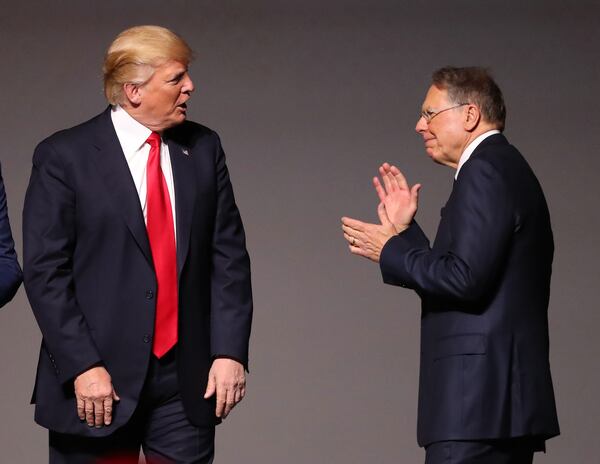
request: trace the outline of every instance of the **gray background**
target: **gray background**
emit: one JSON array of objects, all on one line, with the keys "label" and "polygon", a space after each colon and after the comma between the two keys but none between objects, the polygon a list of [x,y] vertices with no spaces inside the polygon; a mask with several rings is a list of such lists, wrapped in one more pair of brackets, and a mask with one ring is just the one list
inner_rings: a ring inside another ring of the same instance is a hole
[{"label": "gray background", "polygon": [[[504,93],[509,111],[506,135],[526,155],[545,189],[552,215],[556,249],[550,311],[551,359],[563,435],[548,444],[548,454],[536,459],[541,463],[597,463],[600,377],[598,367],[600,314],[596,297],[600,256],[597,176],[599,169],[599,2],[397,1],[74,1],[2,1],[0,11],[1,159],[16,245],[21,256],[21,210],[35,144],[54,131],[88,119],[106,107],[101,90],[101,61],[106,47],[119,31],[135,24],[153,23],[171,27],[186,38],[198,56],[190,68],[197,88],[189,109],[190,117],[219,131],[223,140],[251,251],[256,308],[247,398],[218,431],[217,463],[420,463],[424,457],[415,440],[419,309],[417,296],[408,291],[383,285],[376,265],[348,254],[338,222],[342,214],[375,221],[376,199],[369,180],[384,159],[400,165],[411,182],[423,183],[418,218],[431,237],[452,183],[452,171],[431,163],[413,129],[433,69],[446,64],[491,66]],[[29,402],[40,336],[22,288],[12,304],[0,311],[0,446],[2,462],[29,463],[46,461],[46,432],[33,423]]]}]

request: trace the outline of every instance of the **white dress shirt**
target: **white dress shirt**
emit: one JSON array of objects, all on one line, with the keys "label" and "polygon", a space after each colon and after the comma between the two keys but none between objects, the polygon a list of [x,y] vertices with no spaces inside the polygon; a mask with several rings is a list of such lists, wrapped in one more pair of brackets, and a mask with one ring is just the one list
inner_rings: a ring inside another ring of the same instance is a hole
[{"label": "white dress shirt", "polygon": [[[146,196],[147,190],[147,165],[150,149],[150,145],[146,142],[152,131],[134,119],[121,106],[117,105],[112,107],[111,116],[114,127],[132,176],[139,198],[145,222],[147,223],[147,200]],[[172,211],[175,238],[177,237],[176,230],[176,218],[175,197],[173,176],[168,146],[161,137],[160,158],[160,164],[168,189]]]},{"label": "white dress shirt", "polygon": [[500,130],[491,130],[482,134],[477,137],[466,147],[461,156],[459,160],[458,166],[455,175],[455,179],[457,179],[459,172],[461,168],[464,164],[469,159],[476,148],[483,140],[492,135],[500,133]]}]

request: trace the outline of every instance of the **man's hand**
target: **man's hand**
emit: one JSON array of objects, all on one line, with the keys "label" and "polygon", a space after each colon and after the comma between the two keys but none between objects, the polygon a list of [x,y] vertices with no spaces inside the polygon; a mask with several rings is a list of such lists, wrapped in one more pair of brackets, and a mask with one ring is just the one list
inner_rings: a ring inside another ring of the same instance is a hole
[{"label": "man's hand", "polygon": [[226,358],[218,358],[213,361],[209,374],[207,387],[204,398],[208,399],[216,393],[216,416],[225,419],[236,404],[240,402],[245,395],[245,388],[246,384],[244,368],[242,364],[234,360]]},{"label": "man's hand", "polygon": [[398,168],[387,163],[383,163],[378,170],[384,184],[376,177],[373,178],[373,183],[379,198],[380,202],[384,204],[387,216],[394,226],[396,233],[400,233],[407,228],[415,215],[418,207],[418,194],[421,184],[416,184],[411,188],[408,184],[404,176]]},{"label": "man's hand", "polygon": [[112,421],[113,403],[120,400],[113,387],[110,376],[106,369],[100,365],[89,369],[76,377],[74,384],[77,407],[77,412],[80,420],[85,421],[89,427],[101,427],[105,425],[109,426]]},{"label": "man's hand", "polygon": [[367,223],[354,219],[346,217],[342,217],[342,228],[344,232],[344,237],[348,242],[351,253],[365,257],[375,262],[379,262],[380,254],[383,247],[388,240],[397,233],[394,226],[387,217],[384,204],[380,203],[378,206],[378,213],[381,225]]}]

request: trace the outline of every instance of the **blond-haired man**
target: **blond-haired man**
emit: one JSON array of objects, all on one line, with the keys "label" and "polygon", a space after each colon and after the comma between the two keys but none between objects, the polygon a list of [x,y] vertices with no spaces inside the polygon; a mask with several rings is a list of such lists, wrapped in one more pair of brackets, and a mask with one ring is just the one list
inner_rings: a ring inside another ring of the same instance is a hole
[{"label": "blond-haired man", "polygon": [[214,455],[214,427],[244,396],[252,306],[249,263],[243,228],[234,198],[218,134],[203,126],[186,121],[186,105],[195,87],[187,71],[192,51],[179,36],[160,26],[140,26],[121,32],[108,49],[103,66],[105,93],[111,107],[79,126],[56,133],[39,144],[33,158],[33,168],[24,208],[24,276],[26,291],[43,336],[34,395],[37,422],[50,430],[50,463],[136,462],[141,446],[148,462],[211,463]]}]

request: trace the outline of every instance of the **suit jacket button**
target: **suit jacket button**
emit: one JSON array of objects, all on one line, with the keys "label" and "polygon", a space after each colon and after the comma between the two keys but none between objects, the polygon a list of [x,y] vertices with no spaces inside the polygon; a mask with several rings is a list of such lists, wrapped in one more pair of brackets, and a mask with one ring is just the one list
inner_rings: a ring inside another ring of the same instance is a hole
[{"label": "suit jacket button", "polygon": [[144,343],[148,343],[150,342],[152,337],[149,335],[147,334],[143,336],[143,339]]},{"label": "suit jacket button", "polygon": [[151,290],[147,290],[145,295],[147,299],[152,299],[154,295],[153,291]]}]

